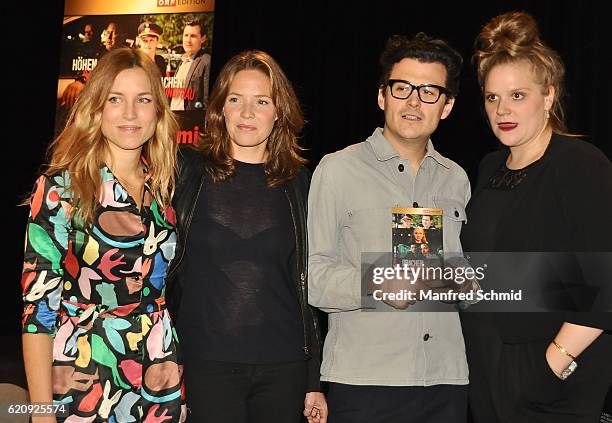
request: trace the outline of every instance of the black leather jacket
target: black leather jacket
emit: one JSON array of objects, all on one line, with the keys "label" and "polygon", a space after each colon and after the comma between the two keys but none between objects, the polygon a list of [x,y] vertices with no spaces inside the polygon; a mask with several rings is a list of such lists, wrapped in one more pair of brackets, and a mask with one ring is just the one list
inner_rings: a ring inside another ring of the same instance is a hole
[{"label": "black leather jacket", "polygon": [[[308,362],[308,392],[320,391],[320,373],[321,339],[319,323],[316,309],[308,305],[307,276],[308,251],[306,221],[308,191],[310,182],[310,173],[306,168],[302,168],[298,177],[287,183],[285,187],[285,192],[289,202],[295,230],[296,244],[296,276],[295,285],[298,295],[303,323],[303,337],[305,358]],[[182,290],[181,269],[182,260],[185,253],[186,241],[197,200],[203,187],[206,170],[209,165],[202,154],[190,148],[184,148],[179,151],[179,167],[173,203],[176,212],[177,228],[177,243],[175,259],[171,262],[168,272],[166,298],[167,305],[174,319],[178,319],[178,310],[180,306]]]}]

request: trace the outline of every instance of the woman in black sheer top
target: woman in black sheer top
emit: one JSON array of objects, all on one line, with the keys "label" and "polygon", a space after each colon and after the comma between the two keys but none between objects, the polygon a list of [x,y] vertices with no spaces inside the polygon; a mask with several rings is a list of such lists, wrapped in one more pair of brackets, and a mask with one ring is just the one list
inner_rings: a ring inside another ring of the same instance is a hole
[{"label": "woman in black sheer top", "polygon": [[183,150],[179,162],[179,174],[174,200],[178,227],[177,258],[172,264],[169,277],[176,279],[173,292],[169,293],[171,311],[177,320],[177,331],[182,337],[189,421],[222,423],[301,422],[305,415],[310,422],[325,423],[327,414],[325,398],[320,391],[320,338],[316,311],[307,304],[307,252],[306,211],[309,177],[297,138],[304,123],[298,100],[290,83],[276,61],[262,51],[245,51],[231,58],[222,69],[213,89],[206,113],[206,131],[195,150]]}]

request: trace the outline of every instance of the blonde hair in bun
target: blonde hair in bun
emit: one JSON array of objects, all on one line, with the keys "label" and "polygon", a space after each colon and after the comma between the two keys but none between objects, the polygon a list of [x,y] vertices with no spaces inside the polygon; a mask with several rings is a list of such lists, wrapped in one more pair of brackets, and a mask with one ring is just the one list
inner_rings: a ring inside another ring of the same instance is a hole
[{"label": "blonde hair in bun", "polygon": [[530,63],[534,72],[535,77],[545,90],[549,86],[554,86],[555,94],[551,108],[549,122],[554,132],[563,134],[567,133],[561,101],[563,94],[563,82],[565,71],[564,65],[558,53],[546,45],[541,40],[537,23],[533,17],[526,12],[516,11],[499,15],[491,19],[482,29],[475,41],[475,50],[472,60],[477,69],[478,82],[482,90],[486,78],[491,69],[496,65],[522,61]]}]

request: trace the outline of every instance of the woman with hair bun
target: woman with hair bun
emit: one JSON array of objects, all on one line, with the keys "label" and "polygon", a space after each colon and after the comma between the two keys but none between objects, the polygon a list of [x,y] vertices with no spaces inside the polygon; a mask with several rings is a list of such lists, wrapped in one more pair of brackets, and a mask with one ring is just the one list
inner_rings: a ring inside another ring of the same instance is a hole
[{"label": "woman with hair bun", "polygon": [[[598,421],[612,376],[612,335],[608,332],[612,327],[611,314],[591,312],[610,310],[609,298],[604,298],[610,282],[610,241],[612,234],[612,166],[608,158],[594,146],[568,133],[564,123],[561,103],[564,67],[558,54],[541,41],[535,19],[524,12],[511,12],[492,18],[477,36],[474,59],[484,99],[484,106],[491,130],[505,148],[485,156],[480,165],[478,183],[467,209],[469,224],[462,230],[462,243],[466,251],[513,252],[530,253],[530,257],[539,257],[535,252],[555,253],[555,258],[564,257],[563,262],[548,263],[544,299],[555,304],[549,313],[463,313],[462,320],[470,369],[470,404],[475,422],[558,422],[585,423]],[[585,216],[597,218],[597,230],[589,231],[584,229]],[[540,286],[544,279],[533,279]],[[534,224],[532,216],[540,216]]]}]

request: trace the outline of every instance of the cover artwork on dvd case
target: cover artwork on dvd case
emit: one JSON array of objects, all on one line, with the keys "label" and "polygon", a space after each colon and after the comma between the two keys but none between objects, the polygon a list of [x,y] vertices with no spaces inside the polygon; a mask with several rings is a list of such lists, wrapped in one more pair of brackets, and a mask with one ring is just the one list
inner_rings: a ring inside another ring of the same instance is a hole
[{"label": "cover artwork on dvd case", "polygon": [[420,264],[426,261],[442,261],[444,252],[443,247],[443,226],[442,209],[436,208],[392,208],[392,249],[393,265]]}]

